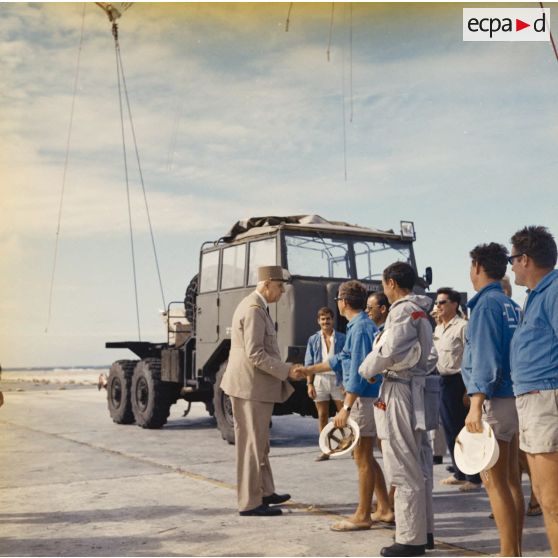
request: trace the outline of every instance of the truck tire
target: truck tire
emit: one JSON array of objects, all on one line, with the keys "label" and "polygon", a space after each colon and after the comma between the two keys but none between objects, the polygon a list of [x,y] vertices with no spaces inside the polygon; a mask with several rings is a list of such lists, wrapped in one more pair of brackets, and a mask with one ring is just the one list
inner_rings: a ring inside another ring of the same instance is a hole
[{"label": "truck tire", "polygon": [[131,390],[132,376],[138,360],[120,360],[113,363],[110,370],[107,382],[107,402],[109,413],[114,422],[118,424],[132,424],[134,421],[134,416],[131,404]]},{"label": "truck tire", "polygon": [[131,400],[133,413],[136,423],[143,428],[147,428],[151,429],[160,428],[166,423],[169,415],[172,399],[169,387],[162,382],[160,373],[161,363],[160,359],[152,358],[140,360],[135,367],[132,379],[131,392]]},{"label": "truck tire", "polygon": [[186,289],[185,294],[184,302],[185,310],[185,315],[186,319],[191,323],[192,331],[195,335],[196,317],[196,306],[198,286],[198,275],[196,274],[191,280]]},{"label": "truck tire", "polygon": [[215,383],[213,387],[213,397],[214,415],[219,429],[224,440],[225,440],[230,444],[235,444],[234,423],[231,400],[228,395],[224,393],[220,386],[228,361],[224,361],[221,365],[217,374]]}]

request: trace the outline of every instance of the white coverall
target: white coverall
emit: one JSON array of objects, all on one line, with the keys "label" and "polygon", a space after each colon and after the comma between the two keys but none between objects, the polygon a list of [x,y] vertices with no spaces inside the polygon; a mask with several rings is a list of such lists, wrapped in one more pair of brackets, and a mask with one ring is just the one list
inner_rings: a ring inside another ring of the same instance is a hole
[{"label": "white coverall", "polygon": [[[401,544],[426,545],[426,533],[433,533],[432,488],[432,454],[425,427],[424,387],[425,377],[435,364],[436,352],[432,350],[432,327],[428,318],[428,311],[432,303],[429,297],[411,294],[397,301],[391,306],[384,330],[390,332],[382,345],[374,347],[358,370],[366,379],[383,372],[384,378],[374,412],[378,436],[382,441],[382,449],[387,475],[395,488],[395,502],[396,542]],[[414,367],[393,372],[390,368],[405,359],[418,340],[422,354]]]}]

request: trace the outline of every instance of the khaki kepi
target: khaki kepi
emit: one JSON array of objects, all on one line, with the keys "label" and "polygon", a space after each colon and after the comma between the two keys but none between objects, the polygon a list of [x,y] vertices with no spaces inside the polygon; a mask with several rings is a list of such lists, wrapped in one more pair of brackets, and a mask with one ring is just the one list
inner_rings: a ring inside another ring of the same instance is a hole
[{"label": "khaki kepi", "polygon": [[264,281],[268,280],[288,282],[290,279],[290,273],[285,269],[280,266],[262,266],[258,268],[258,281]]}]

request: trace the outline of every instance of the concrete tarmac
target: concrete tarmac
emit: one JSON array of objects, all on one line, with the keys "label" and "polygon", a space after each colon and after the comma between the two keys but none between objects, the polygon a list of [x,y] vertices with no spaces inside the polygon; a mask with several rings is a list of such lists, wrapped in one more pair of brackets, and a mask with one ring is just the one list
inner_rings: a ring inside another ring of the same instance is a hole
[{"label": "concrete tarmac", "polygon": [[[161,431],[114,424],[108,415],[105,393],[91,386],[24,386],[17,388],[2,383],[6,403],[0,410],[0,556],[378,556],[381,547],[391,544],[394,530],[379,525],[368,531],[348,533],[331,532],[330,525],[355,509],[357,498],[356,467],[349,456],[316,463],[314,459],[318,453],[316,420],[297,416],[273,417],[271,456],[277,491],[291,493],[292,500],[281,517],[267,518],[239,517],[236,507],[234,447],[224,442],[203,404],[193,404],[188,417],[182,417],[186,404],[182,401],[172,407],[169,422]],[[442,487],[438,481],[448,475],[445,465],[435,466],[436,550],[426,553],[430,556],[474,556],[498,553],[498,537],[484,490],[464,494],[452,487]],[[524,555],[550,557],[542,517],[525,517]]]}]

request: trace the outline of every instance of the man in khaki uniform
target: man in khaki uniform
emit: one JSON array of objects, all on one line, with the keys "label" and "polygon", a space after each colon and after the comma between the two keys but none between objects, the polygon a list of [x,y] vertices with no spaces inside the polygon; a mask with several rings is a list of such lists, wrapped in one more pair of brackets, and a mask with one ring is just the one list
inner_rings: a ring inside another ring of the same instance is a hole
[{"label": "man in khaki uniform", "polygon": [[301,365],[291,365],[282,361],[277,343],[275,325],[268,312],[268,304],[277,302],[283,293],[288,273],[279,266],[258,267],[258,282],[256,290],[241,301],[233,316],[229,361],[220,386],[231,399],[235,424],[238,506],[240,515],[259,516],[281,515],[282,510],[268,505],[282,503],[291,498],[288,494],[276,495],[269,457],[269,426],[275,402],[284,402],[294,390],[287,378],[298,379],[304,375],[297,371]]},{"label": "man in khaki uniform", "polygon": [[447,478],[440,481],[444,485],[459,485],[461,491],[469,491],[481,488],[480,474],[468,475],[459,470],[454,458],[454,451],[455,441],[464,425],[468,410],[464,403],[465,387],[461,374],[462,359],[465,346],[465,338],[467,322],[458,312],[461,298],[459,293],[451,288],[444,287],[437,290],[437,297],[435,303],[439,322],[434,331],[433,342],[438,354],[437,368],[442,380],[441,385],[441,400],[440,413],[454,472]]}]

